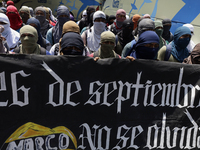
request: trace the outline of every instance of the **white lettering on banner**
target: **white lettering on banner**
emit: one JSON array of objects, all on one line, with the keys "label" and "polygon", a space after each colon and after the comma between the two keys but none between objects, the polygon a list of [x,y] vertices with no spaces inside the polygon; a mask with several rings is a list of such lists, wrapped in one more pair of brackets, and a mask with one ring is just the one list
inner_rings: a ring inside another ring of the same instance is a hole
[{"label": "white lettering on banner", "polygon": [[[6,85],[5,76],[5,72],[1,72],[3,73],[0,73],[0,91],[6,91]],[[0,107],[5,106],[7,106],[8,102],[8,100],[5,102],[0,102]]]},{"label": "white lettering on banner", "polygon": [[[134,96],[132,105],[130,106],[134,106],[136,107],[140,104],[138,103],[139,97],[139,93],[142,89],[144,91],[143,102],[143,106],[147,107],[149,106],[158,107],[166,107],[164,106],[183,108],[183,107],[190,108],[195,108],[194,103],[196,96],[197,91],[200,92],[200,88],[199,85],[194,86],[190,84],[188,85],[187,86],[184,82],[182,85],[183,72],[183,68],[181,68],[180,71],[178,82],[177,84],[173,83],[173,84],[168,83],[170,84],[162,83],[152,84],[152,81],[148,80],[147,80],[145,84],[141,84],[140,82],[142,73],[138,73],[137,75],[136,84],[126,82],[125,84],[121,81],[116,81],[108,83],[102,83],[99,81],[94,82],[90,83],[89,94],[92,95],[89,99],[85,104],[96,105],[100,105],[101,103],[101,97],[103,97],[103,102],[102,106],[104,104],[109,107],[113,105],[115,103],[109,103],[107,102],[108,98],[112,93],[117,92],[118,94],[117,98],[115,100],[117,103],[117,113],[121,113],[122,103],[123,102],[129,100],[131,100],[131,95],[133,95]],[[109,92],[108,91],[108,85],[109,85],[112,84],[113,86],[113,90]],[[155,100],[156,96],[161,100],[160,103],[155,103]],[[184,97],[183,98],[183,104],[181,104],[180,100],[180,96]],[[95,92],[94,88],[94,85],[98,86],[98,87]],[[200,107],[200,100],[199,103],[196,107]],[[181,94],[181,88],[183,88],[183,92]],[[119,86],[117,90],[116,85],[120,85]],[[160,94],[161,98],[158,97],[158,94]],[[105,100],[105,95],[107,96]],[[190,95],[189,97],[189,93],[190,91]],[[124,95],[122,94],[125,93]],[[141,97],[140,100],[141,102]]]},{"label": "white lettering on banner", "polygon": [[[166,126],[166,114],[163,114],[162,126],[161,128],[156,124],[152,126],[148,127],[147,140],[147,142],[145,148],[152,149],[156,148],[165,149],[170,149],[179,147],[181,149],[189,149],[200,148],[199,141],[200,143],[200,136],[197,136],[200,129],[197,124],[193,119],[190,113],[189,113],[187,109],[185,113],[191,123],[194,126],[189,128],[184,126],[182,128],[178,127],[174,127],[173,129],[170,129],[170,127]],[[159,136],[160,138],[160,139],[158,138]],[[180,139],[178,138],[179,136],[180,138]],[[159,134],[160,132],[160,136]],[[160,144],[159,142],[160,140]]]},{"label": "white lettering on banner", "polygon": [[[109,149],[110,139],[111,129],[106,126],[102,128],[99,129],[100,126],[94,125],[92,128],[94,129],[94,133],[92,135],[92,132],[88,124],[85,123],[80,126],[81,127],[83,127],[82,133],[79,137],[80,140],[81,138],[81,143],[78,148],[83,149],[87,148],[86,147],[85,139],[87,139],[88,142],[91,150],[102,149],[107,149],[105,150]],[[106,137],[104,138],[102,138],[103,132],[105,133]],[[106,143],[104,148],[102,147],[102,143]],[[95,144],[97,141],[97,147]],[[86,134],[85,132],[86,130]]]},{"label": "white lettering on banner", "polygon": [[[130,149],[139,149],[143,148],[154,149],[193,149],[200,148],[200,128],[194,120],[188,110],[185,110],[186,118],[190,121],[191,125],[179,127],[173,127],[167,126],[167,115],[163,112],[163,117],[160,125],[160,120],[159,122],[146,128],[147,134],[141,125],[133,126],[135,127],[124,125],[119,126],[116,128],[110,128],[107,126],[96,125],[90,126],[86,123],[84,123],[78,127],[82,128],[82,132],[80,132],[78,149],[83,149],[81,150],[89,149],[94,150],[98,149],[107,150],[120,150],[125,148]],[[7,150],[24,149],[31,150],[35,148],[38,149],[50,149],[54,150],[61,149],[65,149],[69,148],[70,144],[70,140],[68,135],[62,133],[54,136],[54,134],[42,137],[33,137],[10,142],[7,146]],[[146,143],[144,147],[137,144],[137,141],[140,141],[138,144],[142,144],[141,143],[141,138],[143,139],[145,135],[146,133],[146,138],[143,140],[147,142]],[[51,144],[57,141],[57,145]],[[112,141],[116,141],[116,143],[111,142]],[[113,144],[111,148],[111,143]]]},{"label": "white lettering on banner", "polygon": [[[92,95],[89,99],[85,104],[89,104],[93,105],[100,104],[101,92],[99,92],[99,88],[100,90],[102,88],[104,84],[103,84],[98,81],[90,83],[89,94]],[[99,87],[94,93],[94,86],[95,82]],[[96,97],[95,101],[93,101],[91,100],[93,96],[94,97],[95,95]]]},{"label": "white lettering on banner", "polygon": [[[200,100],[198,105],[194,107],[194,102],[197,94],[195,93],[200,92],[199,84],[194,86],[190,84],[188,85],[182,82],[182,80],[184,71],[181,67],[177,84],[173,83],[165,84],[167,83],[158,83],[152,84],[152,80],[147,80],[145,84],[141,83],[142,73],[143,72],[137,73],[136,84],[127,82],[123,83],[122,81],[114,81],[107,83],[102,83],[99,81],[90,82],[89,87],[89,93],[90,97],[83,105],[104,105],[110,108],[116,101],[117,105],[117,113],[122,113],[122,103],[127,100],[132,101],[131,106],[136,107],[142,105],[138,101],[142,101],[141,99],[143,98],[143,105],[145,107],[151,106],[156,107],[175,107],[182,108],[184,107],[189,108],[200,107]],[[53,107],[64,105],[78,106],[81,103],[75,103],[70,100],[71,96],[82,91],[81,85],[79,81],[75,81],[67,83],[67,90],[66,101],[64,104],[64,83],[62,79],[44,62],[42,65],[54,78],[57,81],[49,85],[49,100],[48,104],[55,106]],[[58,84],[59,86],[59,103],[54,102],[54,87]],[[73,84],[77,87],[75,91],[70,91]],[[112,94],[115,94],[116,98],[114,100]],[[141,95],[140,92],[144,92],[143,97]],[[133,99],[130,97],[133,96]]]},{"label": "white lettering on banner", "polygon": [[[57,81],[49,85],[49,102],[46,104],[50,104],[54,106],[54,107],[63,105],[68,105],[66,104],[74,106],[78,105],[78,102],[77,104],[73,102],[70,101],[70,97],[75,94],[81,91],[81,86],[79,82],[80,81],[76,81],[68,83],[67,84],[67,90],[66,103],[64,104],[64,83],[62,79],[48,66],[44,61],[42,65],[53,77]],[[54,101],[54,86],[58,84],[59,86],[59,102],[57,105]],[[74,82],[77,88],[77,91],[71,92],[71,87]]]},{"label": "white lettering on banner", "polygon": [[[128,126],[125,125],[118,127],[117,138],[119,141],[115,147],[111,149],[113,150],[115,149],[119,150],[127,147],[130,148],[138,149],[141,148],[137,145],[135,145],[134,140],[143,132],[143,128],[140,125],[135,127],[126,127]],[[130,138],[131,137],[126,137],[126,135],[130,130],[131,132],[131,128],[132,128],[132,130],[130,146],[128,147],[127,143]],[[124,135],[121,135],[122,130],[123,128],[126,132],[125,131]],[[122,145],[120,148],[119,144],[122,143]],[[135,133],[138,132],[138,134]]]},{"label": "white lettering on banner", "polygon": [[[51,150],[66,149],[70,148],[69,147],[70,140],[68,135],[62,133],[58,135],[50,135],[42,137],[34,137],[26,139],[19,140],[19,142],[13,141],[9,143],[8,144],[6,150],[35,150],[33,149],[40,150],[45,150],[43,149]],[[54,145],[51,143],[55,143],[53,142],[57,141],[57,145],[53,144],[57,147],[53,147],[50,145]],[[17,142],[18,144],[18,145],[16,144]]]},{"label": "white lettering on banner", "polygon": [[52,150],[57,150],[57,148],[55,147],[51,147],[50,141],[52,141],[50,140],[55,138],[55,135],[51,135],[47,136],[47,137],[45,141],[45,145],[47,150],[49,149]]},{"label": "white lettering on banner", "polygon": [[[80,140],[81,138],[81,142],[78,148],[83,149],[88,149],[87,145],[89,145],[90,149],[93,150],[99,149],[104,150],[102,149],[107,150],[111,149],[110,146],[110,141],[113,136],[111,136],[111,128],[109,128],[106,126],[105,126],[102,128],[99,127],[101,126],[93,125],[92,130],[93,128],[93,133],[90,128],[90,127],[86,122],[79,127],[82,127],[82,132],[79,137]],[[117,137],[116,137],[119,141],[116,146],[112,148],[112,150],[116,149],[118,150],[128,147],[128,139],[130,144],[129,148],[139,149],[140,148],[139,146],[135,144],[135,139],[143,132],[143,128],[140,125],[135,127],[128,127],[125,125],[121,125],[123,126],[118,127],[117,133]],[[127,136],[128,132],[131,137],[129,137]],[[103,148],[102,143],[106,143],[103,145],[105,145]],[[118,145],[122,143],[122,147]],[[121,130],[125,130],[125,133],[121,133],[124,132]],[[94,144],[97,143],[97,146]],[[104,134],[104,139],[103,137]],[[86,142],[87,140],[87,144]]]},{"label": "white lettering on banner", "polygon": [[[25,86],[24,85],[19,88],[18,89],[17,80],[17,75],[20,75],[22,77],[27,77],[31,75],[29,74],[25,74],[24,71],[16,71],[18,72],[11,73],[11,83],[13,98],[12,104],[10,104],[10,106],[15,105],[17,105],[21,107],[25,106],[29,104],[29,92],[30,88],[25,88]],[[6,84],[5,72],[1,72],[3,73],[0,73],[0,91],[7,91]],[[4,107],[8,105],[8,100],[5,102],[0,102],[0,107]],[[19,99],[18,94],[18,92],[22,92],[23,94],[23,99]]]},{"label": "white lettering on banner", "polygon": [[[28,95],[30,88],[26,88],[23,86],[21,86],[18,90],[17,87],[17,77],[15,77],[19,74],[23,77],[27,77],[31,75],[29,74],[25,74],[24,71],[17,71],[19,72],[12,73],[11,76],[12,92],[13,94],[13,103],[9,106],[16,105],[21,106],[21,107],[25,106],[29,104],[29,93]],[[19,91],[23,91],[24,95],[24,100],[20,100],[19,102],[18,97],[18,93]]]},{"label": "white lettering on banner", "polygon": [[[55,78],[56,82],[52,84],[49,85],[49,102],[46,104],[52,104],[55,108],[55,106],[59,106],[64,104],[63,100],[64,98],[64,83],[62,79],[48,66],[44,61],[42,65],[54,78]],[[54,86],[58,84],[59,86],[59,103],[57,104],[55,103],[53,98],[54,92]]]}]

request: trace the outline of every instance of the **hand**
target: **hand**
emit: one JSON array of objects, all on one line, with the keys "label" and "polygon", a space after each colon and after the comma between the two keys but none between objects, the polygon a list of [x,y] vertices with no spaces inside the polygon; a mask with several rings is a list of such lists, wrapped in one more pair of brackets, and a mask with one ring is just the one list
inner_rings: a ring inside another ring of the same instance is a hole
[{"label": "hand", "polygon": [[100,58],[99,57],[95,57],[94,60],[95,61],[99,60]]},{"label": "hand", "polygon": [[131,56],[127,56],[126,59],[129,59],[131,61],[135,61],[135,58]]}]

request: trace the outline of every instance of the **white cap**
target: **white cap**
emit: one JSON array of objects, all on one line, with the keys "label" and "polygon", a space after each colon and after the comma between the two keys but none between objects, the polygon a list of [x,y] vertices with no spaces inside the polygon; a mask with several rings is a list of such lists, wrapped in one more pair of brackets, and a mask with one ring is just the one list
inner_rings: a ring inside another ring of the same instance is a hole
[{"label": "white cap", "polygon": [[83,16],[86,15],[87,15],[87,11],[85,9],[82,14]]},{"label": "white cap", "polygon": [[126,17],[126,19],[129,19],[130,18],[127,14]]}]

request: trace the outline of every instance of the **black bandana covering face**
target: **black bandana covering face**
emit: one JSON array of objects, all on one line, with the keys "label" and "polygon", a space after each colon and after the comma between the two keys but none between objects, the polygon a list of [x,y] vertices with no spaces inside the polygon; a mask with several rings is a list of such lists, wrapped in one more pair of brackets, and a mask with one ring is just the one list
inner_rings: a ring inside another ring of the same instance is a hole
[{"label": "black bandana covering face", "polygon": [[169,40],[170,38],[170,32],[171,24],[171,20],[169,19],[165,19],[162,21],[163,27],[163,32],[162,36],[165,40]]},{"label": "black bandana covering face", "polygon": [[83,55],[84,44],[82,39],[80,35],[80,34],[72,32],[68,32],[64,34],[60,43],[60,47],[61,47],[60,53],[63,53],[65,55]]}]

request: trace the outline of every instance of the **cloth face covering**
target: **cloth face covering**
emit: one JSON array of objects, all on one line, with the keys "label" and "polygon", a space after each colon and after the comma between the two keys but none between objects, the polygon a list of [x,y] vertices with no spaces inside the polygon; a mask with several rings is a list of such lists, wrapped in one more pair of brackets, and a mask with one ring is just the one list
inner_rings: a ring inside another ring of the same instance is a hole
[{"label": "cloth face covering", "polygon": [[187,27],[182,26],[182,27],[177,28],[174,34],[174,39],[172,43],[171,42],[172,47],[172,51],[171,53],[174,57],[176,59],[180,62],[182,63],[184,59],[188,57],[189,55],[188,49],[186,48],[190,41],[190,38],[189,37],[185,38],[182,38],[180,39],[181,36],[184,35],[188,34],[191,35],[191,32],[189,28]]},{"label": "cloth face covering", "polygon": [[33,17],[29,19],[28,18],[27,25],[34,24],[36,25],[36,29],[38,34],[38,40],[37,42],[41,47],[45,47],[47,45],[44,45],[43,38],[40,32],[40,28],[41,28],[39,20]]},{"label": "cloth face covering", "polygon": [[19,29],[20,28],[21,28],[23,23],[19,14],[16,7],[11,5],[7,7],[7,11],[6,15],[7,15],[10,21],[10,27],[15,30]]},{"label": "cloth face covering", "polygon": [[[53,33],[54,43],[58,43],[62,35],[62,31],[64,23],[65,23],[70,20],[69,16],[70,17],[69,9],[65,6],[59,6],[57,10],[57,17],[58,15],[57,21],[55,27],[55,32]],[[59,17],[62,15],[66,15],[69,17]]]},{"label": "cloth face covering", "polygon": [[[65,54],[72,55],[81,55],[83,54],[84,44],[82,39],[80,35],[80,34],[72,32],[68,32],[64,34],[61,41],[60,42],[60,47],[61,47],[60,51],[65,51]],[[79,49],[81,51],[79,52],[73,49],[67,50],[63,50],[68,47],[75,47]]]},{"label": "cloth face covering", "polygon": [[138,41],[135,46],[136,56],[136,58],[145,59],[155,59],[157,53],[159,49],[159,47],[157,48],[152,48],[144,46],[146,44],[152,43],[156,43],[159,44],[159,38],[157,34],[153,31],[146,31],[142,33],[139,38]]},{"label": "cloth face covering", "polygon": [[[110,31],[106,31],[102,33],[101,36],[101,40],[100,44],[101,44],[99,51],[100,54],[100,58],[106,58],[115,57],[115,54],[113,50],[115,46],[115,35],[111,32]],[[111,44],[106,44],[103,42],[110,42],[114,43],[113,45]]]},{"label": "cloth face covering", "polygon": [[[36,54],[39,54],[40,52],[39,47],[37,43],[38,38],[37,31],[35,28],[29,25],[26,25],[22,27],[20,31],[20,39],[22,44],[22,48],[20,52],[21,53],[34,54],[32,53]],[[23,34],[29,34],[33,36],[23,36]]]},{"label": "cloth face covering", "polygon": [[119,9],[118,11],[117,9],[116,16],[116,21],[117,27],[121,28],[124,20],[126,20],[126,18],[122,18],[117,15],[125,15],[126,17],[126,13],[125,10],[121,9]]},{"label": "cloth face covering", "polygon": [[1,13],[0,14],[0,21],[5,23],[7,24],[2,25],[4,28],[4,32],[3,30],[2,35],[5,39],[6,37],[6,40],[10,49],[11,49],[15,48],[19,41],[20,36],[18,32],[10,28],[10,23],[8,18],[5,14]]}]

